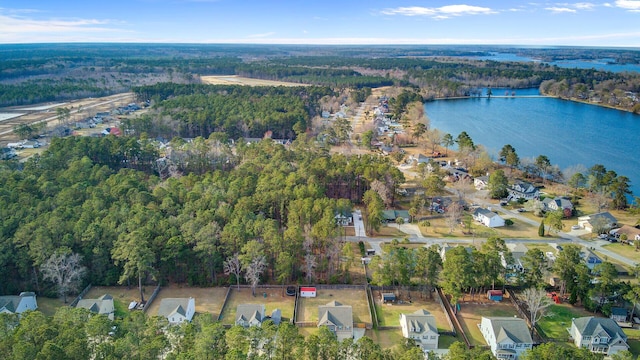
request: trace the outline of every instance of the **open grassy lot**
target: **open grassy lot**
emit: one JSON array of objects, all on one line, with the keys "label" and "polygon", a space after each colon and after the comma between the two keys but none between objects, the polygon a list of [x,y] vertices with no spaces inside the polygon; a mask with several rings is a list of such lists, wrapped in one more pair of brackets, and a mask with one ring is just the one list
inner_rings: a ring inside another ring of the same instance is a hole
[{"label": "open grassy lot", "polygon": [[147,311],[147,314],[151,316],[156,316],[162,299],[167,298],[185,298],[192,297],[195,299],[196,313],[207,313],[211,314],[216,318],[220,313],[224,300],[227,291],[227,287],[213,287],[209,288],[187,287],[183,287],[175,285],[164,287],[162,287],[159,293]]},{"label": "open grassy lot", "polygon": [[304,84],[288,82],[267,80],[250,78],[243,77],[232,75],[226,75],[222,76],[203,76],[199,77],[204,84],[221,85],[234,85],[257,86],[308,86],[308,84]]},{"label": "open grassy lot", "polygon": [[68,306],[74,298],[68,299],[67,305],[63,302],[62,298],[57,298],[37,297],[36,302],[37,300],[38,310],[47,316],[53,316],[59,307]]},{"label": "open grassy lot", "polygon": [[447,331],[451,331],[450,327],[445,314],[440,305],[436,300],[428,299],[421,299],[418,293],[414,292],[411,297],[411,304],[407,301],[409,293],[403,292],[400,294],[396,293],[403,302],[394,304],[382,304],[381,297],[381,291],[372,291],[374,299],[376,312],[378,318],[379,326],[400,326],[399,318],[401,313],[409,314],[422,309],[429,311],[435,317],[438,330]]},{"label": "open grassy lot", "polygon": [[264,304],[265,306],[267,315],[270,315],[273,310],[280,309],[282,313],[282,320],[287,321],[293,317],[295,302],[295,297],[285,295],[282,288],[257,288],[255,298],[250,288],[240,288],[240,290],[232,286],[225,308],[222,311],[222,316],[221,320],[223,324],[235,324],[235,319],[237,306],[241,304]]},{"label": "open grassy lot", "polygon": [[636,251],[635,247],[630,245],[623,244],[619,242],[617,243],[613,243],[602,246],[606,249],[624,257],[636,262],[640,262],[640,251]]},{"label": "open grassy lot", "polygon": [[[457,317],[461,324],[464,331],[472,344],[482,346],[487,345],[478,327],[482,317],[511,317],[518,316],[517,310],[506,297],[502,302],[488,302],[485,297],[480,301],[461,303],[461,308],[457,315]],[[484,297],[480,293],[477,297]]]},{"label": "open grassy lot", "polygon": [[547,310],[547,316],[543,317],[538,323],[539,329],[540,327],[547,338],[565,341],[569,339],[569,334],[566,329],[571,327],[571,323],[573,318],[588,316],[593,316],[593,314],[579,307],[575,307],[567,303],[555,304],[550,306]]},{"label": "open grassy lot", "polygon": [[370,337],[375,343],[379,344],[381,348],[386,349],[391,348],[402,343],[403,342],[403,338],[401,330],[381,330],[374,329],[370,330],[366,330],[365,336]]},{"label": "open grassy lot", "polygon": [[318,289],[316,298],[299,298],[298,305],[297,322],[318,322],[318,306],[323,305],[335,300],[344,305],[348,305],[352,306],[354,322],[366,322],[373,323],[369,313],[368,303],[364,289]]}]

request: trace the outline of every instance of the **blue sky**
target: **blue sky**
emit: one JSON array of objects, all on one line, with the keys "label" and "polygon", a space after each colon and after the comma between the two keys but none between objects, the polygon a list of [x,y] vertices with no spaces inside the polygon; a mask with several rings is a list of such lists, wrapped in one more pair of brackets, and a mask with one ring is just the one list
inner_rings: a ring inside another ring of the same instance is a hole
[{"label": "blue sky", "polygon": [[437,1],[405,0],[401,1],[359,0],[149,0],[0,0],[0,43],[69,42],[167,42],[190,43],[261,43],[284,44],[484,44],[539,45],[614,46],[640,47],[640,0],[614,0],[606,2],[486,1],[459,0]]}]

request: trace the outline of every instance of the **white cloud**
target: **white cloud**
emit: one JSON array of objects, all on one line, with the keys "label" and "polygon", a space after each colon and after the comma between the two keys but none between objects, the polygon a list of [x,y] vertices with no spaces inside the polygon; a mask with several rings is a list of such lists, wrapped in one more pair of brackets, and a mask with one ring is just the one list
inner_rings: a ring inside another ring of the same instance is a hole
[{"label": "white cloud", "polygon": [[575,13],[578,12],[574,9],[569,8],[565,7],[549,7],[544,9],[555,13]]},{"label": "white cloud", "polygon": [[432,17],[438,19],[446,19],[454,16],[471,15],[479,15],[494,14],[498,12],[490,8],[467,5],[448,5],[443,7],[432,8],[417,6],[391,8],[380,11],[382,14],[387,15],[418,16],[423,16]]},{"label": "white cloud", "polygon": [[577,3],[573,4],[573,7],[577,8],[575,9],[588,10],[592,10],[596,5],[592,3],[584,2],[579,2],[581,3]]},{"label": "white cloud", "polygon": [[640,0],[616,0],[614,5],[620,8],[626,9],[633,12],[640,12]]}]

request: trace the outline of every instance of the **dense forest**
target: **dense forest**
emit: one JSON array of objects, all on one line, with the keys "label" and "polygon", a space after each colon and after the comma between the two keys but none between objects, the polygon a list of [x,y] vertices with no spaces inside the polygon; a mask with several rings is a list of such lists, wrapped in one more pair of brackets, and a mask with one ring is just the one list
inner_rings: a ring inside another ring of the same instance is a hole
[{"label": "dense forest", "polygon": [[[63,252],[80,254],[88,271],[85,281],[98,285],[110,285],[142,279],[203,285],[226,284],[233,280],[222,274],[222,261],[238,253],[245,263],[262,254],[269,265],[261,278],[267,282],[294,282],[303,277],[318,282],[348,282],[336,252],[340,253],[342,246],[334,217],[337,212],[350,209],[353,203],[360,203],[372,182],[381,183],[392,194],[404,177],[387,159],[371,156],[350,157],[325,155],[319,150],[313,150],[313,141],[301,137],[294,144],[295,152],[267,140],[252,145],[240,144],[228,160],[233,167],[228,170],[207,171],[200,175],[189,173],[163,180],[157,177],[156,153],[145,141],[110,136],[103,138],[57,138],[43,155],[32,158],[20,170],[16,164],[4,163],[0,172],[1,193],[0,200],[0,246],[4,255],[0,260],[6,279],[0,286],[0,293],[15,293],[32,288],[43,294],[52,294],[54,284],[43,282],[39,269],[52,255]],[[217,145],[218,140],[202,140],[201,152],[194,151],[190,156],[195,161],[205,160],[209,150]],[[317,266],[303,273],[302,265],[312,257]],[[383,210],[381,200],[375,213]]]},{"label": "dense forest", "polygon": [[[636,73],[615,73],[591,69],[563,68],[543,62],[509,62],[472,59],[476,57],[491,58],[492,52],[510,52],[546,61],[573,59],[608,59],[615,63],[638,63],[640,56],[637,51],[609,49],[564,48],[544,49],[532,49],[456,46],[304,46],[230,45],[70,44],[59,44],[47,48],[37,45],[7,45],[0,47],[3,62],[0,66],[0,106],[22,105],[48,101],[59,101],[85,96],[97,96],[127,91],[134,87],[166,82],[187,84],[198,83],[201,75],[236,75],[338,88],[356,88],[395,85],[419,87],[424,99],[475,95],[484,87],[530,88],[540,87],[543,94],[603,104],[630,111],[639,112],[637,94],[640,90],[640,76]],[[624,92],[635,93],[635,97]]]}]

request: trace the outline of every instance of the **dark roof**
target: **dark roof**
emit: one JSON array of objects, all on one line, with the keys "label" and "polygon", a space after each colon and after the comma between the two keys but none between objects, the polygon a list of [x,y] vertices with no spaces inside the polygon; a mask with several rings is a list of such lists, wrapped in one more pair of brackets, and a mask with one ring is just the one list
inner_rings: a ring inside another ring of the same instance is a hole
[{"label": "dark roof", "polygon": [[335,300],[323,306],[319,306],[319,317],[318,326],[327,325],[334,325],[338,327],[342,327],[342,330],[348,330],[353,328],[353,318],[352,307],[347,305],[343,305]]},{"label": "dark roof", "polygon": [[625,316],[625,318],[627,314],[627,310],[625,308],[615,307],[611,309],[611,313],[612,315],[621,316]]},{"label": "dark roof", "polygon": [[508,338],[515,343],[519,343],[532,344],[533,342],[529,329],[526,323],[523,319],[512,317],[492,317],[488,318],[496,338],[496,342],[500,343]]}]

